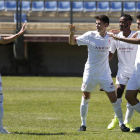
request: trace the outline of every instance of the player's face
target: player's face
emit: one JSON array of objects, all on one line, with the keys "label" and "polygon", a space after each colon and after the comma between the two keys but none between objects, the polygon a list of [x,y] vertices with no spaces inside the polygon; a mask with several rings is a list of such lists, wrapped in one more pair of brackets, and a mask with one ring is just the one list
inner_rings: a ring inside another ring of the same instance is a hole
[{"label": "player's face", "polygon": [[106,25],[108,24],[101,21],[102,20],[97,19],[96,22],[96,27],[98,32],[100,32],[105,31],[108,25]]},{"label": "player's face", "polygon": [[140,29],[140,19],[137,19],[137,29]]},{"label": "player's face", "polygon": [[127,18],[123,17],[121,17],[119,21],[119,25],[120,31],[123,31],[130,30],[130,27],[131,23]]}]

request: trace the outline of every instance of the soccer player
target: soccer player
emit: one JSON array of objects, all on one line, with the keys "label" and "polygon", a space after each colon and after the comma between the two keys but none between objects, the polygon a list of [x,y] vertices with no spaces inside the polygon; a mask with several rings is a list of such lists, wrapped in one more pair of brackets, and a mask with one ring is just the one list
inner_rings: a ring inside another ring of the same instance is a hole
[{"label": "soccer player", "polygon": [[[133,44],[129,44],[121,41],[115,41],[114,45],[111,47],[110,60],[115,52],[117,48],[118,62],[118,70],[116,78],[116,90],[115,90],[117,97],[117,99],[121,105],[122,101],[122,96],[126,85],[128,81],[132,74],[134,68],[135,60],[137,49],[137,45]],[[123,38],[131,38],[132,36],[135,32],[130,30],[131,22],[132,24],[133,18],[129,15],[126,14],[122,15],[119,21],[119,25],[121,33],[120,31],[116,36]],[[134,113],[134,109],[132,107],[128,102],[126,106],[127,108],[127,109],[124,122],[125,125],[130,128],[130,131],[134,130],[133,129],[132,125],[130,125],[130,120],[132,117]],[[112,119],[112,122],[108,125],[108,129],[110,130],[114,129],[119,122],[117,117],[116,114],[115,115],[114,119]]]},{"label": "soccer player", "polygon": [[[1,75],[0,78],[0,134],[6,134],[11,133],[7,131],[3,126],[3,120],[2,122],[3,118],[4,111],[3,104],[3,95],[2,86]],[[17,34],[7,37],[0,37],[0,42],[1,44],[5,44],[9,43],[13,41],[25,32],[25,25],[27,24],[24,23],[21,29]]]},{"label": "soccer player", "polygon": [[122,110],[120,104],[117,100],[117,98],[115,94],[115,88],[112,80],[111,73],[108,60],[109,60],[108,55],[109,57],[109,50],[114,40],[107,35],[107,31],[106,30],[109,25],[109,18],[105,15],[98,15],[100,16],[95,16],[96,21],[96,25],[97,31],[90,31],[76,38],[74,38],[75,29],[75,25],[69,25],[70,31],[69,40],[69,44],[72,45],[78,44],[78,46],[83,45],[87,45],[88,49],[88,58],[86,63],[85,66],[83,77],[83,81],[81,89],[83,92],[80,108],[81,122],[82,122],[79,131],[86,131],[86,119],[88,111],[88,106],[90,99],[92,89],[93,91],[98,86],[96,85],[102,86],[103,89],[106,93],[109,99],[112,104],[114,111],[117,116],[119,120],[119,125],[122,131],[127,132],[131,130],[123,124],[123,119]]},{"label": "soccer player", "polygon": [[[131,77],[128,82],[126,90],[126,94],[125,96],[127,100],[132,106],[132,108],[138,112],[139,114],[140,112],[140,103],[138,99],[137,98],[137,91],[140,90],[140,31],[137,31],[132,37],[133,38],[122,38],[109,34],[111,36],[116,40],[118,40],[129,43],[134,44],[139,44],[138,47],[135,63],[135,65],[132,76]],[[140,28],[140,15],[137,15],[137,29],[139,30]],[[131,131],[133,132],[137,132],[139,133],[140,131],[136,129],[136,130]]]}]

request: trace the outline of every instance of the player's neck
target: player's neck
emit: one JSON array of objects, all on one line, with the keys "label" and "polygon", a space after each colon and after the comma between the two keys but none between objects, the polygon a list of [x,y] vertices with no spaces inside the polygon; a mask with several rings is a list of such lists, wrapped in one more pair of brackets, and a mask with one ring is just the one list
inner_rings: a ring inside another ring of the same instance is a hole
[{"label": "player's neck", "polygon": [[99,32],[99,35],[103,37],[107,36],[106,35],[106,30],[104,31]]},{"label": "player's neck", "polygon": [[131,33],[131,30],[125,30],[127,31],[123,31],[123,36],[127,38]]}]

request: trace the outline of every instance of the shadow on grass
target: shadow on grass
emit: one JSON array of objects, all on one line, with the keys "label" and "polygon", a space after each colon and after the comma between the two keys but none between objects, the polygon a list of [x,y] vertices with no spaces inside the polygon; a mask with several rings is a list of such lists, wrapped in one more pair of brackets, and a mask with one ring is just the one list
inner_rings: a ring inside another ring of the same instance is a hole
[{"label": "shadow on grass", "polygon": [[29,132],[11,132],[11,134],[15,134],[24,135],[22,134],[29,135],[66,135],[68,133],[39,133],[31,132],[33,133]]}]

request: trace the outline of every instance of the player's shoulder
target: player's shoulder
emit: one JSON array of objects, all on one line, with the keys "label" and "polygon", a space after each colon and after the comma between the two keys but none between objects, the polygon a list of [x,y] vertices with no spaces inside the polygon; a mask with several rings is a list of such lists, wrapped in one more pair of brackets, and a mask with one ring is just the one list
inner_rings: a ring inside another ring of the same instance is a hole
[{"label": "player's shoulder", "polygon": [[122,31],[117,34],[114,34],[119,37],[122,36],[123,36],[123,32]]}]

